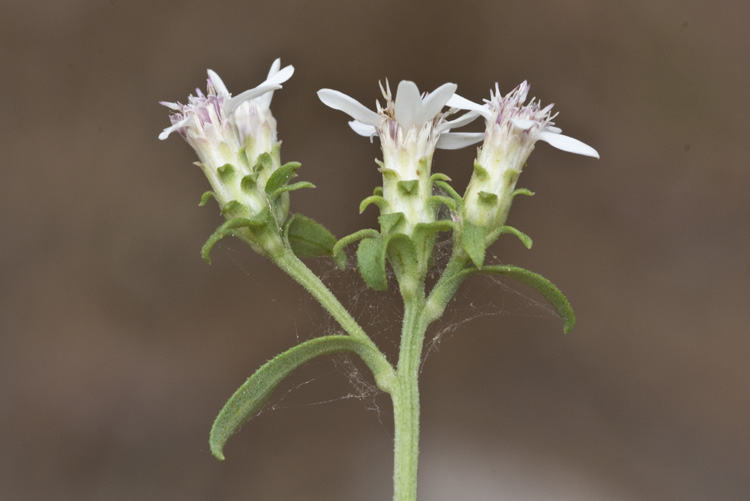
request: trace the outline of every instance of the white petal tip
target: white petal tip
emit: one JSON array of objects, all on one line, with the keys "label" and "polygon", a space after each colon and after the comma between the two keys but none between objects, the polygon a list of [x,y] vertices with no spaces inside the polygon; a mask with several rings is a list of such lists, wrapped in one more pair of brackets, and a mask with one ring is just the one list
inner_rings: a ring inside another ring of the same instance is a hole
[{"label": "white petal tip", "polygon": [[547,131],[541,131],[538,136],[538,139],[546,142],[552,146],[563,151],[578,154],[595,158],[600,158],[599,153],[592,147],[574,138],[560,134]]}]

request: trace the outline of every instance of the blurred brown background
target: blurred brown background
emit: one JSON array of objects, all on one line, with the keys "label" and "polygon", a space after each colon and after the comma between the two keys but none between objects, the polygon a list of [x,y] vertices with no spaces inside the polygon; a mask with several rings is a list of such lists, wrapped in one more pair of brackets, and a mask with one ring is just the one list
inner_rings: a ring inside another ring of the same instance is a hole
[{"label": "blurred brown background", "polygon": [[[323,107],[314,94],[321,87],[339,89],[370,105],[378,95],[377,79],[414,79],[424,91],[454,80],[463,96],[480,101],[496,80],[505,92],[526,78],[543,103],[555,102],[563,132],[598,148],[600,161],[563,153],[540,142],[520,182],[537,196],[517,202],[510,221],[536,240],[531,252],[509,237],[493,249],[499,260],[528,267],[549,277],[569,296],[579,317],[577,329],[564,337],[558,318],[533,303],[540,298],[519,286],[513,292],[479,279],[466,285],[448,322],[478,317],[446,335],[424,365],[421,500],[750,500],[750,399],[748,129],[748,2],[655,1],[401,2],[216,1],[144,2],[76,0],[0,3],[2,168],[0,271],[0,499],[383,500],[391,496],[391,417],[387,397],[349,398],[346,359],[322,360],[303,368],[277,395],[271,408],[249,423],[229,444],[224,464],[212,459],[207,446],[209,426],[225,399],[264,361],[298,341],[329,331],[329,321],[295,283],[235,241],[219,243],[211,267],[199,260],[199,248],[221,219],[214,206],[196,207],[207,186],[189,148],[177,135],[162,143],[156,137],[169,120],[158,100],[183,101],[195,87],[205,88],[205,68],[215,69],[235,94],[259,83],[276,56],[298,71],[273,100],[285,159],[302,161],[301,177],[319,188],[293,193],[292,208],[325,223],[339,236],[375,224],[375,209],[357,215],[358,202],[378,183],[378,147],[348,131],[345,115]],[[360,294],[356,273],[334,274],[328,264],[318,263],[340,296],[361,300],[353,307],[388,350],[397,340],[398,301]],[[450,174],[460,191],[468,180],[473,150],[437,154],[434,170]]]}]

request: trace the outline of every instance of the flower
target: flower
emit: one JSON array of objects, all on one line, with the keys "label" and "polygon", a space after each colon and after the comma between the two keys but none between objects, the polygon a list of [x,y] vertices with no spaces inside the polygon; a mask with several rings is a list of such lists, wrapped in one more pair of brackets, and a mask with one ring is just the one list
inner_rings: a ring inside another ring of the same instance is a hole
[{"label": "flower", "polygon": [[[280,59],[275,59],[266,80],[256,87],[232,97],[220,77],[209,68],[206,95],[196,88],[196,96],[190,95],[187,104],[167,102],[160,103],[173,111],[170,117],[172,125],[163,130],[158,139],[164,140],[173,132],[178,132],[195,150],[200,160],[199,164],[208,178],[222,207],[232,200],[241,200],[254,211],[262,210],[264,202],[261,196],[249,196],[243,193],[240,186],[242,177],[253,174],[253,169],[260,155],[267,153],[273,157],[273,167],[258,173],[257,183],[262,187],[275,169],[279,166],[278,151],[274,149],[277,142],[276,123],[270,111],[270,105],[274,90],[278,89],[293,75],[294,69],[291,65],[280,70]],[[240,175],[226,176],[219,171],[228,164]]]},{"label": "flower", "polygon": [[524,105],[531,86],[525,81],[503,98],[497,85],[483,106],[455,94],[447,103],[451,107],[469,110],[482,115],[486,120],[486,132],[474,135],[485,139],[479,151],[476,163],[479,167],[472,177],[465,195],[464,218],[475,224],[496,226],[504,223],[510,204],[511,194],[520,173],[537,141],[543,141],[561,150],[592,157],[599,158],[598,151],[578,140],[561,134],[561,129],[554,126],[551,104],[543,108],[535,99]]},{"label": "flower", "polygon": [[[426,201],[433,194],[429,181],[432,157],[436,148],[455,149],[481,141],[473,135],[449,132],[451,128],[463,126],[478,117],[479,113],[472,111],[451,122],[445,119],[456,110],[442,111],[456,91],[456,84],[445,83],[430,93],[421,94],[413,81],[400,81],[394,101],[387,80],[385,88],[381,84],[381,91],[385,99],[385,107],[376,102],[377,112],[371,110],[347,95],[331,89],[322,89],[317,93],[322,102],[331,108],[342,111],[354,118],[349,124],[354,131],[360,135],[372,137],[377,134],[380,138],[383,155],[383,161],[380,169],[384,177],[383,196],[387,204],[386,213],[403,212],[407,221],[407,233],[417,223],[434,221],[435,217]],[[409,189],[407,193],[399,189],[399,183],[417,181],[418,190]]]}]

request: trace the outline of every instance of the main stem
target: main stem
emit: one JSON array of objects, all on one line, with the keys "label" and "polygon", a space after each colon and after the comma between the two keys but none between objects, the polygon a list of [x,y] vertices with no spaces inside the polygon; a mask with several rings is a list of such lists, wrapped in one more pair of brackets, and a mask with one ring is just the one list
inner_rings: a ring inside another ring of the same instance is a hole
[{"label": "main stem", "polygon": [[417,298],[405,299],[405,310],[400,351],[395,388],[392,394],[394,413],[395,436],[394,455],[394,501],[415,501],[417,497],[417,484],[419,441],[419,419],[420,409],[418,381],[424,335],[427,327],[423,314],[424,308],[424,295]]}]

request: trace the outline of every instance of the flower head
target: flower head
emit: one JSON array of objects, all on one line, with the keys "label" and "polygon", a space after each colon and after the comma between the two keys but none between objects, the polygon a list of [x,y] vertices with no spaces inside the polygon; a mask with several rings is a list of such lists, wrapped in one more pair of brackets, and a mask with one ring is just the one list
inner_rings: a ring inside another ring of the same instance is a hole
[{"label": "flower head", "polygon": [[[221,206],[243,196],[240,184],[242,177],[250,174],[260,155],[267,153],[274,157],[274,148],[277,143],[276,123],[270,111],[270,105],[274,90],[278,89],[293,75],[294,69],[291,65],[280,70],[280,59],[273,63],[266,80],[256,87],[232,97],[220,77],[209,68],[206,94],[196,88],[196,96],[190,95],[187,104],[167,102],[160,103],[173,111],[170,117],[172,125],[163,130],[159,138],[164,140],[173,132],[178,132],[195,150],[200,160],[199,164],[211,183]],[[262,209],[262,197],[244,197],[242,201],[256,211]],[[272,168],[258,174],[258,184],[263,186],[274,169]],[[231,176],[221,175],[219,170],[229,164],[238,175]],[[274,167],[278,167],[278,158],[274,158]]]},{"label": "flower head", "polygon": [[[407,220],[407,229],[420,222],[434,221],[434,216],[428,207],[427,200],[433,193],[429,181],[432,157],[436,148],[455,149],[481,141],[473,135],[468,138],[466,134],[452,133],[449,129],[463,126],[480,115],[472,111],[453,121],[446,120],[456,110],[442,111],[456,91],[456,84],[450,83],[443,84],[430,93],[421,94],[413,81],[400,81],[394,100],[387,82],[384,88],[381,84],[381,91],[385,100],[385,106],[376,101],[377,111],[372,111],[354,99],[338,91],[327,89],[319,90],[318,95],[322,102],[330,107],[344,112],[355,119],[348,123],[356,133],[365,136],[379,136],[383,153],[381,171],[384,176],[383,195],[388,205],[386,212],[403,212]],[[398,188],[398,183],[417,181],[417,190],[411,189],[406,194]]]},{"label": "flower head", "polygon": [[474,224],[487,225],[502,224],[507,215],[511,193],[519,175],[537,141],[543,141],[561,150],[588,156],[600,158],[596,150],[578,140],[561,134],[561,129],[554,126],[552,110],[553,104],[543,107],[534,99],[526,104],[530,86],[524,81],[506,96],[502,96],[497,85],[483,106],[454,94],[447,105],[481,114],[486,120],[486,131],[476,135],[485,139],[476,160],[479,168],[472,177],[465,196],[464,216]]}]

